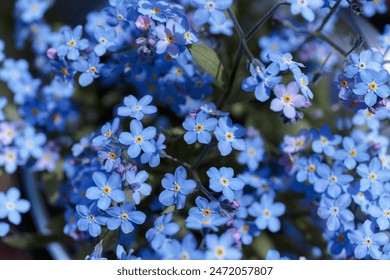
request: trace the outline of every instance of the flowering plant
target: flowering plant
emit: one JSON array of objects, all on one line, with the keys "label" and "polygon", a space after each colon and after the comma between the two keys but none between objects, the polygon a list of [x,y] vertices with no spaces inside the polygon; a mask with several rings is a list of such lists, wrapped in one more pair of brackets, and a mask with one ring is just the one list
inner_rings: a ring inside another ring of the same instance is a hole
[{"label": "flowering plant", "polygon": [[[0,170],[3,182],[10,177],[14,183],[0,192],[0,235],[7,244],[19,247],[45,246],[53,258],[118,259],[319,259],[390,259],[390,158],[388,154],[390,109],[387,102],[390,92],[390,25],[379,25],[385,29],[377,32],[368,19],[387,13],[386,1],[312,0],[247,1],[219,0],[108,0],[85,6],[85,16],[72,22],[48,20],[48,14],[62,1],[46,0],[16,0],[13,7],[14,41],[0,39],[0,79],[3,88],[0,99]],[[21,233],[21,215],[29,211],[37,233]],[[30,55],[15,60],[10,54],[13,44]]]}]

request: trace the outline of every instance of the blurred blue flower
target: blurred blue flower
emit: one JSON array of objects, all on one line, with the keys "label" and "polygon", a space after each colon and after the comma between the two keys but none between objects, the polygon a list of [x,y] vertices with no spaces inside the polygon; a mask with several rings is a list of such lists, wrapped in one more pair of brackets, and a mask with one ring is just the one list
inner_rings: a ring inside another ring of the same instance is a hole
[{"label": "blurred blue flower", "polygon": [[171,222],[173,215],[171,212],[170,214],[162,215],[157,218],[154,223],[154,227],[148,230],[145,235],[152,248],[156,250],[160,249],[167,238],[172,236],[176,234],[180,230],[180,226],[177,224],[173,222]]},{"label": "blurred blue flower", "polygon": [[280,222],[279,217],[283,215],[285,212],[286,207],[283,203],[279,202],[274,203],[274,195],[270,194],[263,194],[260,200],[260,203],[256,201],[250,206],[248,210],[250,215],[256,218],[255,223],[257,227],[261,230],[267,229],[268,228],[271,232],[275,232],[279,231],[281,226]]},{"label": "blurred blue flower", "polygon": [[[31,206],[29,201],[20,198],[20,190],[15,187],[10,187],[6,193],[0,192],[0,219],[7,218],[11,223],[15,225],[19,225],[21,221],[21,213],[25,213],[29,211]],[[3,231],[5,232],[7,226],[3,225]]]},{"label": "blurred blue flower", "polygon": [[242,253],[239,249],[234,246],[235,241],[233,235],[229,232],[225,232],[219,237],[214,234],[210,234],[206,235],[205,240],[206,247],[205,258],[211,260],[236,260],[242,258]]}]

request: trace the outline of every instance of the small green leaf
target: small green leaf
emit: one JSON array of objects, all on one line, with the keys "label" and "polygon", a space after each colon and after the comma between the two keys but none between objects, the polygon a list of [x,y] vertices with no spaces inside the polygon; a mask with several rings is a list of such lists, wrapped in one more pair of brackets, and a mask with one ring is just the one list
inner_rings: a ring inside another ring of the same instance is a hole
[{"label": "small green leaf", "polygon": [[168,214],[174,211],[175,211],[175,205],[172,205],[170,206],[165,209],[164,210],[162,213],[163,214]]},{"label": "small green leaf", "polygon": [[225,69],[222,63],[214,50],[204,45],[198,44],[194,44],[187,47],[198,64],[208,73],[215,79],[215,84],[222,89],[224,88],[224,82],[227,76]]}]

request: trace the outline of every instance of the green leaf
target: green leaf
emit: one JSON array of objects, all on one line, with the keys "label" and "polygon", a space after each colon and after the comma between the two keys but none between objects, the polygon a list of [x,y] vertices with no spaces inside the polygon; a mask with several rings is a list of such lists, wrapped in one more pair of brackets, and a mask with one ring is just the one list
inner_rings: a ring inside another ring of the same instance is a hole
[{"label": "green leaf", "polygon": [[208,73],[215,79],[215,84],[222,89],[224,89],[224,83],[226,79],[227,74],[223,65],[219,58],[214,50],[204,45],[198,44],[195,44],[187,46],[190,52],[198,64]]}]

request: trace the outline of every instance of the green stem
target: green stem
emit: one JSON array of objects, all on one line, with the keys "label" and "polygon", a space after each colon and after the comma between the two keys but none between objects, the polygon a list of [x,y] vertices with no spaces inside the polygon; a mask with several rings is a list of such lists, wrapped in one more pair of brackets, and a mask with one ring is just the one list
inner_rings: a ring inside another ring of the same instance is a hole
[{"label": "green stem", "polygon": [[248,42],[252,37],[265,23],[269,18],[273,16],[273,15],[276,11],[281,5],[289,5],[286,0],[282,0],[277,3],[275,3],[273,7],[269,10],[267,12],[256,24],[247,34],[245,37],[245,38]]},{"label": "green stem", "polygon": [[251,51],[250,50],[247,44],[247,40],[245,39],[245,35],[236,17],[230,8],[229,9],[228,7],[227,12],[232,20],[239,36],[240,38],[240,42],[243,46],[245,50],[252,60],[255,58]]}]

